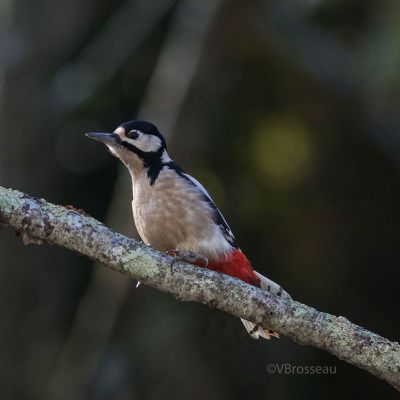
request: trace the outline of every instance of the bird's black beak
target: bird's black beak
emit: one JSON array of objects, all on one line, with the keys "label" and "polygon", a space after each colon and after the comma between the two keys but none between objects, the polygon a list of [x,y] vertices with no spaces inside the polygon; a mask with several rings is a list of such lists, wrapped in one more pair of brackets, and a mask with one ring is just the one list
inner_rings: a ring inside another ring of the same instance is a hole
[{"label": "bird's black beak", "polygon": [[87,137],[104,143],[107,144],[113,144],[118,143],[119,136],[114,133],[108,133],[94,132],[90,132],[85,134]]}]

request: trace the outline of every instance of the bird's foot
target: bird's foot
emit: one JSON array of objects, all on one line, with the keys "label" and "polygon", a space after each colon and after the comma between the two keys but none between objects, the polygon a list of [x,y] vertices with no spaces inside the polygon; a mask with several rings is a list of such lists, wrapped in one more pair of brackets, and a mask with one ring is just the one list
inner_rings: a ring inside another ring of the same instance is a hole
[{"label": "bird's foot", "polygon": [[173,257],[173,258],[170,265],[171,272],[173,272],[173,266],[175,262],[181,261],[185,262],[201,267],[207,267],[208,265],[208,258],[203,255],[197,253],[186,251],[170,250],[166,252],[166,254]]},{"label": "bird's foot", "polygon": [[267,328],[265,328],[257,324],[255,324],[249,321],[241,319],[241,320],[250,336],[255,339],[259,339],[260,337],[268,340],[272,337],[274,337],[279,338],[279,334],[276,332]]},{"label": "bird's foot", "polygon": [[250,330],[248,332],[252,337],[258,339],[259,337],[263,337],[263,338],[268,340],[272,337],[280,338],[278,337],[280,337],[278,333],[274,331],[267,328],[262,328],[262,327],[258,325],[254,325],[254,327]]}]

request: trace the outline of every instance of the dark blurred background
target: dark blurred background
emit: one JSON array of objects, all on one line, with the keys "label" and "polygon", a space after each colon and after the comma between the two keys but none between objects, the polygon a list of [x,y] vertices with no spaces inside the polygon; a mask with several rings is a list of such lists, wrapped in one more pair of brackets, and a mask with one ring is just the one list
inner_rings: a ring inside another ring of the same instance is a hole
[{"label": "dark blurred background", "polygon": [[[204,183],[227,218],[245,252],[258,270],[282,285],[297,300],[348,319],[390,339],[399,339],[399,313],[400,133],[400,5],[399,1],[313,0],[302,1],[128,0],[40,0],[34,1],[4,0],[0,1],[0,183],[59,204],[78,206],[118,231],[135,237],[130,204],[130,184],[127,171],[102,146],[83,137],[87,130],[112,130],[126,120],[138,118],[153,121],[168,138],[170,154],[182,167]],[[197,304],[181,303],[148,287],[135,288],[135,282],[61,248],[48,246],[26,246],[8,230],[0,231],[0,398],[5,399],[223,399],[279,399],[395,398],[397,392],[386,383],[315,348],[298,346],[285,338],[268,342],[252,340],[235,318]],[[336,375],[267,374],[267,364],[336,367]]]}]

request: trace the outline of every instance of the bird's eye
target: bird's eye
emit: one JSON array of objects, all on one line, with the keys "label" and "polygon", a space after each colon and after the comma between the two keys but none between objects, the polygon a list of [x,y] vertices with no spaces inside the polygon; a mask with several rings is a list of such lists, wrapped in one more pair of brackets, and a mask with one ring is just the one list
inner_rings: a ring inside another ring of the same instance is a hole
[{"label": "bird's eye", "polygon": [[134,140],[138,138],[140,136],[140,132],[137,131],[137,130],[133,130],[131,131],[127,133],[126,132],[126,137],[127,137]]}]

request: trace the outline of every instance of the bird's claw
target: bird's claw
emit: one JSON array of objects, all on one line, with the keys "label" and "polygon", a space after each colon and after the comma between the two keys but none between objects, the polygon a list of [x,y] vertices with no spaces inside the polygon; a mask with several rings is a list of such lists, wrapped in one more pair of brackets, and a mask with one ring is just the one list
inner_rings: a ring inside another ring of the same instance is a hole
[{"label": "bird's claw", "polygon": [[279,333],[269,329],[260,327],[259,325],[254,325],[253,330],[252,328],[249,332],[250,336],[254,337],[253,335],[257,332],[258,332],[257,339],[259,334],[261,336],[268,340],[272,337],[280,338]]},{"label": "bird's claw", "polygon": [[181,261],[185,262],[201,267],[207,267],[208,265],[208,258],[203,255],[197,253],[186,251],[170,250],[166,252],[166,254],[173,257],[173,258],[170,264],[171,273],[173,273],[173,266],[175,262]]},{"label": "bird's claw", "polygon": [[173,270],[173,266],[176,261],[177,261],[176,258],[176,251],[174,250],[173,250],[166,251],[166,254],[174,258],[171,261],[169,267],[170,265],[170,269],[171,275],[174,271]]}]

